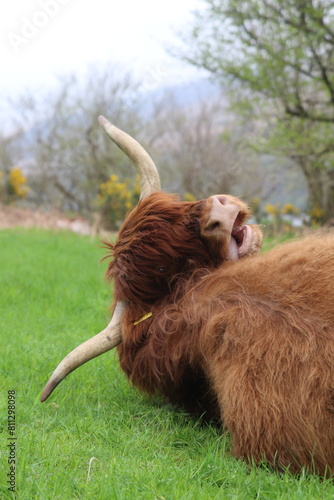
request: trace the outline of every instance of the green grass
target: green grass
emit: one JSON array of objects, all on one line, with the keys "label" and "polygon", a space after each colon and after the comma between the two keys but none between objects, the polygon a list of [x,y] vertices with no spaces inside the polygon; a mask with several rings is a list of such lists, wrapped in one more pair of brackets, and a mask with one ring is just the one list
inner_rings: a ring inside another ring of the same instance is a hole
[{"label": "green grass", "polygon": [[[301,236],[297,235],[294,235],[294,233],[283,233],[273,237],[265,237],[263,241],[262,247],[262,251],[267,251],[276,246],[284,243],[290,240],[295,237],[297,238]],[[265,233],[265,227],[264,229],[264,235]]]},{"label": "green grass", "polygon": [[39,401],[40,393],[50,374],[61,359],[74,347],[105,326],[111,295],[103,278],[105,263],[98,264],[103,252],[96,242],[73,234],[36,231],[13,230],[0,232],[0,318],[2,362],[0,371],[1,397],[0,498],[14,498],[7,488],[8,459],[7,394],[9,390],[16,390],[16,466],[16,498],[20,500],[51,499],[137,499],[190,499],[269,499],[334,499],[334,484],[330,481],[321,481],[316,477],[304,474],[297,478],[289,474],[280,475],[264,467],[249,467],[229,455],[229,438],[214,426],[204,425],[155,399],[150,400],[132,388],[119,368],[115,353],[111,352],[91,361],[69,376],[42,405]]}]

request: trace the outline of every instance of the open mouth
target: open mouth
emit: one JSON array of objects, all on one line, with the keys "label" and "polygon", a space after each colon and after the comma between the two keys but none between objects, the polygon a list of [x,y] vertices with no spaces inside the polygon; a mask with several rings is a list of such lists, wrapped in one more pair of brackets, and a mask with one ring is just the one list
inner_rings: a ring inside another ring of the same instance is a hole
[{"label": "open mouth", "polygon": [[252,246],[253,240],[253,232],[251,226],[247,225],[243,225],[241,226],[237,226],[232,229],[230,242],[229,249],[229,256],[230,260],[237,260],[250,252]]},{"label": "open mouth", "polygon": [[233,228],[231,235],[234,239],[236,242],[238,248],[242,247],[243,242],[245,237],[246,227],[244,224],[243,226],[241,226]]},{"label": "open mouth", "polygon": [[249,211],[246,205],[234,198],[226,195],[217,195],[210,198],[209,213],[204,218],[203,236],[216,247],[218,243],[222,259],[235,261],[245,256],[251,255],[260,251],[262,240],[262,233],[259,227],[255,225],[247,224],[247,220],[250,215]]}]

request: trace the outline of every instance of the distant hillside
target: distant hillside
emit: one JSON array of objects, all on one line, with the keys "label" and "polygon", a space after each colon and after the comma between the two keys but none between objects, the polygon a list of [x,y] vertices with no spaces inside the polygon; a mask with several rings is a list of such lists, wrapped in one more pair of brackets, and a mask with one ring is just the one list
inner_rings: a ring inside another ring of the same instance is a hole
[{"label": "distant hillside", "polygon": [[162,87],[146,94],[148,95],[143,99],[140,108],[142,113],[146,116],[151,116],[153,103],[157,101],[167,94],[173,95],[174,98],[180,106],[186,108],[198,105],[198,103],[207,99],[211,100],[216,99],[221,95],[227,110],[229,103],[227,96],[225,97],[220,85],[211,81],[210,79],[202,78],[202,79],[171,86]]}]

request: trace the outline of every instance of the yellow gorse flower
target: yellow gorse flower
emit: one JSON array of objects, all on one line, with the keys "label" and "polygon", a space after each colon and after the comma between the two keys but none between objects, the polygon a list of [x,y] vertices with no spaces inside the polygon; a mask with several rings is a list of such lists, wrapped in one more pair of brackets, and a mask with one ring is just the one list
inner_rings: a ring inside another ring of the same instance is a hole
[{"label": "yellow gorse flower", "polygon": [[300,209],[299,209],[291,203],[287,203],[283,206],[282,210],[282,214],[296,215],[300,213]]},{"label": "yellow gorse flower", "polygon": [[269,214],[273,216],[278,216],[276,215],[280,214],[280,204],[278,203],[274,205],[273,204],[269,204],[265,207],[265,211]]},{"label": "yellow gorse flower", "polygon": [[311,219],[311,225],[316,225],[323,222],[323,218],[325,214],[325,211],[318,206],[316,205],[312,207],[312,208],[308,213]]},{"label": "yellow gorse flower", "polygon": [[196,200],[196,198],[192,193],[188,192],[184,193],[183,197],[184,201],[188,201],[191,202]]},{"label": "yellow gorse flower", "polygon": [[100,209],[105,215],[109,224],[115,228],[119,225],[120,221],[124,220],[126,213],[134,207],[138,202],[140,194],[140,185],[138,177],[135,182],[129,179],[124,179],[124,181],[120,181],[117,175],[112,174],[107,181],[101,184],[97,202]]},{"label": "yellow gorse flower", "polygon": [[10,190],[14,196],[18,197],[25,198],[29,190],[28,186],[27,185],[27,180],[22,171],[19,167],[13,167],[10,172],[8,178],[8,182]]}]

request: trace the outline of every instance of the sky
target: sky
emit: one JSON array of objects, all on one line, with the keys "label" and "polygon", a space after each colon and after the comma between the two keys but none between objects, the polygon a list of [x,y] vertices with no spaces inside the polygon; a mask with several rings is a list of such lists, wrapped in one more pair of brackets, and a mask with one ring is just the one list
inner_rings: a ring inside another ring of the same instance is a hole
[{"label": "sky", "polygon": [[26,88],[36,89],[40,87],[56,85],[57,77],[74,72],[79,75],[84,75],[90,67],[119,63],[127,70],[132,70],[143,80],[149,76],[158,87],[187,80],[197,76],[197,70],[169,56],[165,48],[177,41],[177,31],[189,25],[192,17],[191,12],[201,5],[201,0],[136,0],[17,0],[13,2],[7,2],[0,17],[0,33],[1,37],[0,50],[1,69],[0,78],[0,94],[14,97]]}]

